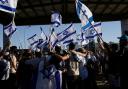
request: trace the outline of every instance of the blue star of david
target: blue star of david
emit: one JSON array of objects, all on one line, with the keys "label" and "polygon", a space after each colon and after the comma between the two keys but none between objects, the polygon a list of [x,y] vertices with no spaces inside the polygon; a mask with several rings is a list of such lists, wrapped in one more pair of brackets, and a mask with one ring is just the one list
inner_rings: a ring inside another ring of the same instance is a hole
[{"label": "blue star of david", "polygon": [[91,29],[90,32],[91,36],[92,35],[95,33],[94,29]]},{"label": "blue star of david", "polygon": [[4,4],[9,2],[7,1],[9,0],[0,0],[0,2]]},{"label": "blue star of david", "polygon": [[10,34],[12,32],[12,28],[10,26],[9,30]]}]

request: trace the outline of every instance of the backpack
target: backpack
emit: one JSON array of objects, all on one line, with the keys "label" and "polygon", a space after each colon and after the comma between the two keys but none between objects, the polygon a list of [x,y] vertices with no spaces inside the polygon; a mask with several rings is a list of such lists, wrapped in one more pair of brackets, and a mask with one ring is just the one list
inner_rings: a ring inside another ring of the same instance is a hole
[{"label": "backpack", "polygon": [[6,59],[1,59],[3,60],[0,60],[0,80],[7,80],[9,77],[9,65],[8,61],[4,60]]},{"label": "backpack", "polygon": [[76,54],[75,54],[71,52],[70,52],[69,56],[70,54],[69,59],[67,62],[67,72],[68,76],[78,76],[79,74],[79,59]]}]

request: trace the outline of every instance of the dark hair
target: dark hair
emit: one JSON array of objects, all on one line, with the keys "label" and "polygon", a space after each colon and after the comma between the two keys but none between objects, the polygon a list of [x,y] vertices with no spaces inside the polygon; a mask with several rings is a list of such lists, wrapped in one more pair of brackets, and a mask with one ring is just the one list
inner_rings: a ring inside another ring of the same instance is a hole
[{"label": "dark hair", "polygon": [[72,41],[69,45],[69,50],[71,50],[75,49],[75,45]]},{"label": "dark hair", "polygon": [[61,46],[57,46],[59,45],[55,46],[55,50],[56,52],[60,52],[61,50]]},{"label": "dark hair", "polygon": [[123,32],[128,36],[128,31]]},{"label": "dark hair", "polygon": [[35,56],[40,58],[42,55],[42,53],[40,52],[35,52]]}]

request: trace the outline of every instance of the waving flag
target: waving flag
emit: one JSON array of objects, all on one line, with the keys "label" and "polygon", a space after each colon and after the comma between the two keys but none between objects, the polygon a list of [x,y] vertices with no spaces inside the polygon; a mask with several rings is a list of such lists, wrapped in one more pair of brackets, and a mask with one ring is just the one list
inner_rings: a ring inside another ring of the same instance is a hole
[{"label": "waving flag", "polygon": [[51,16],[51,22],[53,25],[53,26],[57,27],[61,25],[62,23],[62,17],[59,12],[53,12]]},{"label": "waving flag", "polygon": [[41,27],[40,26],[41,32],[41,37],[43,40],[47,40],[48,39],[47,36]]},{"label": "waving flag", "polygon": [[11,23],[6,26],[3,27],[4,31],[5,34],[9,37],[16,31],[16,27],[14,21],[11,22]]},{"label": "waving flag", "polygon": [[17,5],[18,0],[0,0],[0,10],[10,13],[15,13]]},{"label": "waving flag", "polygon": [[31,47],[34,48],[36,47],[39,41],[39,39],[37,35],[35,33],[34,35],[27,39]]},{"label": "waving flag", "polygon": [[[102,35],[101,26],[101,22],[97,23],[95,23],[93,28],[93,26],[91,26],[86,30],[84,34],[87,39],[93,38],[98,35]],[[94,29],[95,27],[95,31]]]},{"label": "waving flag", "polygon": [[47,44],[48,46],[48,44],[47,40],[39,39],[37,44],[36,47],[40,49],[45,47]]},{"label": "waving flag", "polygon": [[76,0],[76,11],[78,16],[81,21],[82,25],[82,30],[84,30],[88,28],[89,27],[94,24],[92,13],[87,6],[83,4],[78,0]]},{"label": "waving flag", "polygon": [[56,46],[58,41],[57,36],[55,33],[54,29],[53,28],[49,39],[50,41],[50,45],[52,49]]},{"label": "waving flag", "polygon": [[69,37],[76,33],[76,30],[74,30],[73,25],[72,23],[70,26],[63,31],[61,33],[57,34],[58,41],[63,41]]},{"label": "waving flag", "polygon": [[48,44],[48,41],[47,43],[48,38],[41,27],[40,26],[41,32],[41,39],[38,40],[37,48],[42,48]]}]

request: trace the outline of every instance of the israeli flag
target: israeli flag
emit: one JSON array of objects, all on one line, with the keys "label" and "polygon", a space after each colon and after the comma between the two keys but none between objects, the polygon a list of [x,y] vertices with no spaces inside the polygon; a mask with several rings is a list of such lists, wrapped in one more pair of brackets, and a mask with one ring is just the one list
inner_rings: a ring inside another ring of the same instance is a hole
[{"label": "israeli flag", "polygon": [[56,12],[54,11],[51,16],[51,24],[52,22],[53,26],[58,27],[62,24],[62,17],[59,12]]},{"label": "israeli flag", "polygon": [[8,37],[12,36],[12,35],[16,30],[16,26],[13,20],[11,23],[3,27],[4,31],[4,32]]},{"label": "israeli flag", "polygon": [[76,33],[76,30],[74,30],[73,25],[72,23],[70,26],[63,31],[58,34],[57,35],[58,41],[63,41],[69,37],[73,36],[72,35]]},{"label": "israeli flag", "polygon": [[[99,35],[102,36],[101,26],[101,22],[97,23],[95,23],[94,26],[90,26],[89,29],[86,30],[85,33],[86,38],[89,39],[94,38],[94,37]],[[95,28],[95,29],[94,30],[94,28]]]},{"label": "israeli flag", "polygon": [[49,38],[47,36],[41,27],[40,26],[41,32],[41,37],[43,40],[47,40]]},{"label": "israeli flag", "polygon": [[89,43],[89,42],[88,38],[87,40],[83,32],[77,36],[77,42],[80,42],[78,44],[83,46]]},{"label": "israeli flag", "polygon": [[0,10],[6,12],[11,13],[15,13],[17,5],[18,0],[0,0]]},{"label": "israeli flag", "polygon": [[44,48],[47,44],[48,46],[48,44],[47,40],[39,39],[37,44],[37,48],[42,49],[40,48]]},{"label": "israeli flag", "polygon": [[32,48],[35,48],[39,42],[39,38],[38,38],[37,34],[35,34],[33,35],[27,39],[29,43]]},{"label": "israeli flag", "polygon": [[47,44],[48,46],[48,40],[47,42],[48,38],[41,27],[40,26],[41,32],[41,37],[38,41],[37,48],[44,48]]},{"label": "israeli flag", "polygon": [[52,49],[57,45],[58,41],[57,35],[56,34],[54,30],[53,28],[50,36],[50,45]]},{"label": "israeli flag", "polygon": [[78,16],[81,21],[82,25],[82,30],[84,30],[88,28],[90,26],[94,24],[94,22],[93,18],[92,13],[87,6],[82,3],[78,0],[76,0],[76,11]]}]

